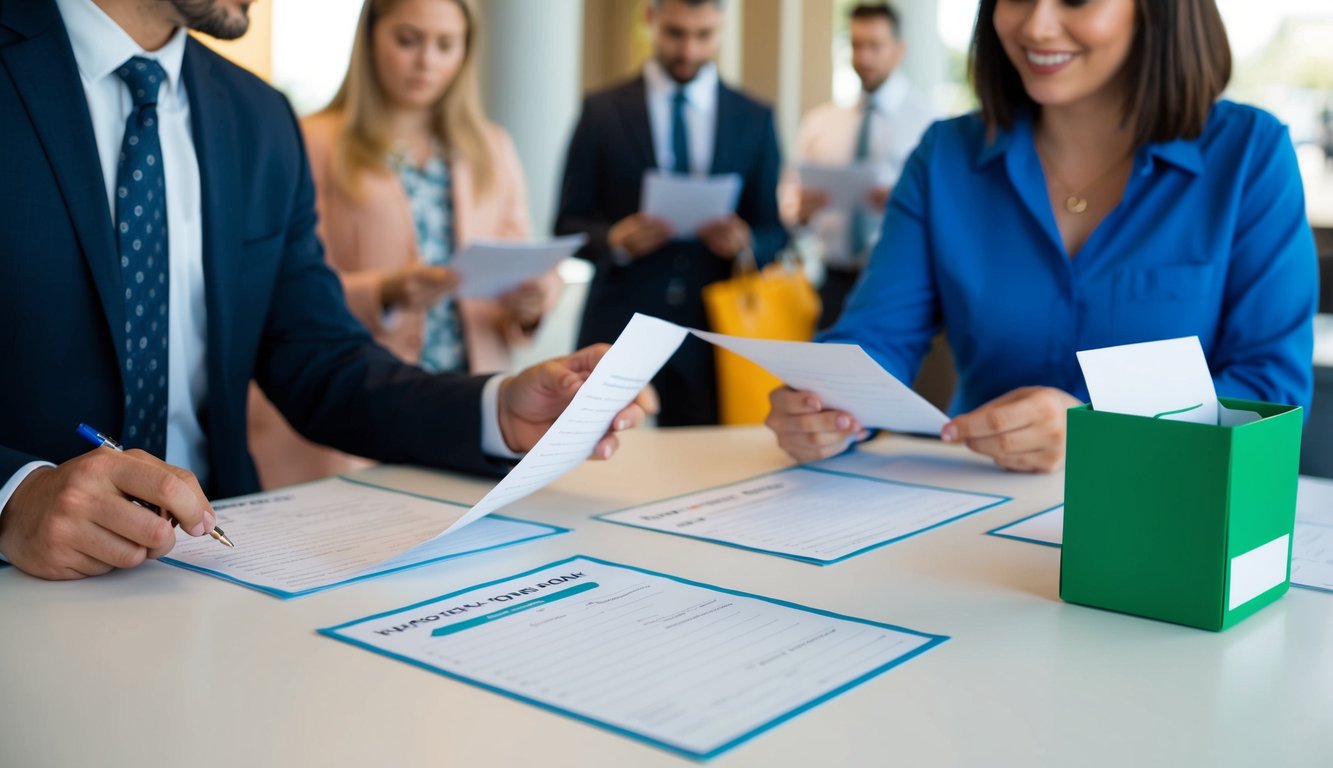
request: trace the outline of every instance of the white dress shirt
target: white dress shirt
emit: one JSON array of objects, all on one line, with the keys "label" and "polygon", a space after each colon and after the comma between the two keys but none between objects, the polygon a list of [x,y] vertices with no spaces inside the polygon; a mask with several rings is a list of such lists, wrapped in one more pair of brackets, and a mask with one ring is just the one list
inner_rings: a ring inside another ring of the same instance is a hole
[{"label": "white dress shirt", "polygon": [[677,90],[683,87],[686,99],[684,111],[690,157],[690,170],[693,175],[708,175],[711,169],[717,128],[717,103],[719,80],[716,65],[710,62],[701,67],[692,80],[682,85],[670,77],[656,59],[650,59],[644,66],[645,93],[650,127],[658,169],[669,171],[674,167],[674,154],[672,150],[671,116],[672,102]]},{"label": "white dress shirt", "polygon": [[[167,79],[159,92],[157,108],[165,180],[170,264],[167,463],[188,469],[206,485],[209,476],[206,437],[198,419],[198,409],[207,397],[207,370],[205,360],[207,340],[202,249],[202,214],[199,167],[192,136],[188,95],[180,75],[188,32],[182,27],[159,50],[147,52],[91,0],[56,0],[70,39],[90,113],[108,201],[107,227],[114,219],[117,166],[127,120],[133,108],[132,95],[114,71],[134,55],[154,59],[164,68]],[[512,458],[498,427],[498,377],[483,390],[483,449],[490,455]],[[32,462],[15,473],[0,489],[0,512],[22,481],[36,468],[53,465],[48,462]]]},{"label": "white dress shirt", "polygon": [[[803,118],[798,132],[795,163],[853,164],[862,117],[866,108],[872,109],[866,162],[877,164],[879,185],[890,188],[895,185],[909,156],[934,118],[933,113],[915,98],[906,76],[895,71],[873,93],[863,93],[856,106],[846,107],[830,102],[815,108]],[[850,254],[850,211],[821,210],[812,217],[803,234],[814,237],[819,252],[826,263],[846,268],[863,264],[866,254]],[[781,195],[783,214],[789,224],[795,224],[800,188],[794,173],[788,172]],[[880,216],[875,214],[868,223],[874,232],[867,245],[871,249],[878,235]]]}]

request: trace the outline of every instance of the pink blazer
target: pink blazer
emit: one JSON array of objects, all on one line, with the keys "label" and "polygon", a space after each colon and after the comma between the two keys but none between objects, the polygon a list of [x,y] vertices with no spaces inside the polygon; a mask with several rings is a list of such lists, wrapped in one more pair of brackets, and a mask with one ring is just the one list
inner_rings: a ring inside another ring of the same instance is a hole
[{"label": "pink blazer", "polygon": [[[319,113],[301,121],[316,190],[319,233],[330,265],[340,274],[349,307],[381,344],[406,361],[418,362],[424,335],[425,312],[397,312],[389,326],[385,323],[379,289],[383,276],[420,257],[406,193],[392,172],[365,175],[362,200],[353,199],[335,183],[332,169],[335,145],[343,123],[340,114]],[[488,125],[486,136],[494,165],[494,185],[485,197],[478,196],[468,164],[457,157],[449,162],[456,244],[462,245],[474,239],[527,239],[530,229],[523,171],[510,138],[500,126]],[[296,433],[252,383],[248,419],[250,447],[264,488],[274,488],[368,466],[371,462],[308,442]],[[510,367],[509,347],[529,341],[528,335],[508,318],[498,301],[459,298],[458,306],[470,370],[474,373],[502,371]],[[559,276],[553,271],[542,278],[549,312],[562,288]]]}]

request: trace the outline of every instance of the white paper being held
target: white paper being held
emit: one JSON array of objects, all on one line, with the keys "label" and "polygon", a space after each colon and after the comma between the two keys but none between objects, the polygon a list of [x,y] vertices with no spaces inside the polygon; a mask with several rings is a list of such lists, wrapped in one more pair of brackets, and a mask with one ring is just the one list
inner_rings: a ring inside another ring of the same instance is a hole
[{"label": "white paper being held", "polygon": [[535,279],[554,268],[580,248],[586,241],[586,236],[581,234],[558,238],[542,243],[522,243],[495,241],[472,241],[450,261],[449,266],[461,278],[456,294],[461,297],[496,298],[527,281]]},{"label": "white paper being held", "polygon": [[450,526],[450,531],[466,525],[504,506],[536,492],[584,461],[611,427],[617,414],[635,400],[677,348],[688,332],[683,327],[637,313],[580,387],[562,413],[513,469],[465,515]]},{"label": "white paper being held", "polygon": [[886,371],[858,345],[848,344],[753,339],[694,330],[696,336],[751,360],[767,370],[793,389],[808,391],[818,396],[825,408],[844,411],[856,418],[863,427],[888,429],[898,432],[937,435],[948,419],[938,408]]},{"label": "white paper being held", "polygon": [[669,225],[676,239],[689,239],[695,237],[699,229],[709,222],[724,218],[735,211],[741,187],[741,177],[736,174],[723,174],[707,177],[680,176],[650,169],[644,175],[640,211],[663,221]]}]

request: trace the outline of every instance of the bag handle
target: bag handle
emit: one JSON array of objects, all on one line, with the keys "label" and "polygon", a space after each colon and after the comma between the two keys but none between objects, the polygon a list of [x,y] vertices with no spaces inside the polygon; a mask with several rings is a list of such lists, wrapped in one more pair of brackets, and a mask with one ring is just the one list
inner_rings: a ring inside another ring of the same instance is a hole
[{"label": "bag handle", "polygon": [[741,278],[754,275],[758,272],[757,261],[752,247],[746,246],[733,259],[732,278]]},{"label": "bag handle", "polygon": [[[754,275],[759,272],[755,255],[752,247],[746,246],[733,260],[732,278],[740,278]],[[794,247],[789,246],[782,249],[777,255],[774,263],[778,263],[788,270],[802,270],[804,266],[804,259],[799,250]]]}]

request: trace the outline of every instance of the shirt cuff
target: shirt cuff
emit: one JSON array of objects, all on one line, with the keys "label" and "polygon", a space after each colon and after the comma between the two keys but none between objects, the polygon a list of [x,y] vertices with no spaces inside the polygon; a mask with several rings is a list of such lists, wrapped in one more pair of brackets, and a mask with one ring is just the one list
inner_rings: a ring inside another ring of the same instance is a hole
[{"label": "shirt cuff", "polygon": [[[18,471],[14,473],[4,485],[0,487],[0,514],[3,514],[3,510],[18,487],[32,472],[39,468],[46,467],[56,467],[53,463],[42,461],[34,461],[22,466]],[[5,562],[1,555],[0,562]]]},{"label": "shirt cuff", "polygon": [[515,460],[523,458],[523,454],[516,453],[509,449],[503,438],[499,424],[499,388],[506,375],[498,374],[493,376],[485,383],[482,393],[482,436],[481,447],[484,454],[496,458]]}]

